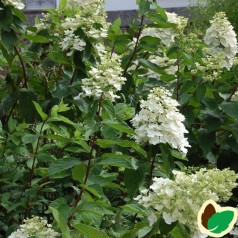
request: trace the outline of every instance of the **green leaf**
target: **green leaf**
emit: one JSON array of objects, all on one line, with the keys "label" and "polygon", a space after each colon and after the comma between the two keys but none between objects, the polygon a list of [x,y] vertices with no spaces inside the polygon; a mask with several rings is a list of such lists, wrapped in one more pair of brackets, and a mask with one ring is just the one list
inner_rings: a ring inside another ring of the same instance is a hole
[{"label": "green leaf", "polygon": [[21,21],[26,22],[28,22],[28,20],[26,16],[25,15],[22,10],[20,10],[17,8],[13,8],[12,11],[13,14],[18,17]]},{"label": "green leaf", "polygon": [[163,18],[166,20],[168,19],[165,9],[161,8],[160,6],[156,6],[156,10],[161,16]]},{"label": "green leaf", "polygon": [[110,101],[104,101],[102,107],[102,111],[101,115],[103,119],[104,120],[108,119],[109,120],[115,118],[115,111],[113,105]]},{"label": "green leaf", "polygon": [[176,226],[177,222],[174,222],[171,224],[170,225],[165,222],[164,219],[160,219],[159,222],[159,228],[160,234],[162,234],[166,235]]},{"label": "green leaf", "polygon": [[163,73],[163,69],[162,71],[159,66],[145,59],[140,59],[138,60],[140,64],[146,68],[147,68],[157,73],[161,74]]},{"label": "green leaf", "polygon": [[139,144],[133,141],[126,140],[122,140],[116,144],[122,147],[129,148],[127,147],[132,148],[143,156],[146,157],[147,155],[146,151],[141,148]]},{"label": "green leaf", "polygon": [[26,135],[22,137],[22,142],[25,144],[29,144],[29,143],[33,144],[39,137],[39,135],[31,134],[26,134]]},{"label": "green leaf", "polygon": [[75,180],[81,182],[79,183],[83,183],[83,180],[86,173],[86,168],[85,164],[81,163],[82,164],[79,164],[73,167],[72,172],[72,178]]},{"label": "green leaf", "polygon": [[138,0],[136,1],[139,6],[139,15],[141,16],[148,12],[150,9],[150,2],[146,0]]},{"label": "green leaf", "polygon": [[62,158],[58,160],[50,165],[48,169],[48,175],[51,177],[57,174],[59,174],[66,170],[70,169],[76,165],[80,164],[80,161],[78,159],[72,158]]},{"label": "green leaf", "polygon": [[8,31],[10,30],[6,31],[2,31],[1,34],[1,38],[2,42],[7,49],[9,51],[13,51],[14,45],[16,42],[18,38],[17,37],[16,33],[12,30]]},{"label": "green leaf", "polygon": [[69,227],[68,228],[67,222],[63,215],[56,209],[52,207],[49,207],[49,209],[52,213],[62,233],[62,238],[71,238]]},{"label": "green leaf", "polygon": [[109,126],[117,130],[128,134],[129,135],[136,135],[136,134],[133,129],[126,125],[127,124],[112,123],[106,123],[108,122],[104,123],[105,124],[108,126]]},{"label": "green leaf", "polygon": [[120,119],[124,120],[128,120],[132,118],[135,114],[135,108],[133,107],[131,107],[126,104],[122,103],[119,103],[115,105],[115,110],[116,114]]},{"label": "green leaf", "polygon": [[165,18],[161,15],[160,15],[155,12],[149,12],[147,15],[147,17],[151,20],[157,24],[153,25],[158,28],[174,28],[172,27],[176,26],[176,24],[168,22],[166,18]]},{"label": "green leaf", "polygon": [[139,214],[143,216],[148,216],[148,214],[144,208],[144,207],[139,204],[128,204],[121,207],[124,210],[133,214]]},{"label": "green leaf", "polygon": [[9,6],[5,6],[4,8],[0,9],[0,29],[2,29],[9,30],[11,27],[11,25],[13,21],[13,17],[11,9]]},{"label": "green leaf", "polygon": [[70,142],[70,139],[63,136],[52,134],[47,134],[42,137],[44,138],[53,139],[54,140],[64,142]]},{"label": "green leaf", "polygon": [[101,159],[97,160],[96,163],[102,165],[112,166],[124,168],[135,169],[135,162],[133,158],[129,156],[120,154],[112,153],[105,153],[107,154],[103,154]]},{"label": "green leaf", "polygon": [[67,0],[60,0],[59,4],[59,8],[60,10],[64,10],[67,4]]},{"label": "green leaf", "polygon": [[13,54],[12,54],[6,50],[6,49],[2,43],[0,41],[0,49],[4,58],[6,59],[8,64],[11,65],[12,62],[14,58]]},{"label": "green leaf", "polygon": [[189,234],[184,225],[178,222],[177,224],[176,222],[176,225],[172,230],[170,233],[171,234],[173,238],[191,238],[190,234]]},{"label": "green leaf", "polygon": [[117,144],[117,142],[112,140],[97,139],[96,144],[100,146],[102,148],[108,148],[112,146]]},{"label": "green leaf", "polygon": [[238,102],[223,102],[220,106],[223,111],[230,117],[234,118],[234,119],[238,120]]},{"label": "green leaf", "polygon": [[69,108],[65,103],[64,105],[63,101],[61,101],[58,107],[57,113],[58,112],[64,112],[70,110],[70,106]]},{"label": "green leaf", "polygon": [[117,35],[121,34],[121,18],[118,18],[114,20],[109,29],[109,35],[113,30],[113,33]]},{"label": "green leaf", "polygon": [[206,85],[205,84],[202,84],[198,85],[198,86],[196,90],[196,94],[194,95],[196,95],[196,99],[200,102],[204,97],[206,93]]},{"label": "green leaf", "polygon": [[167,173],[167,175],[172,176],[172,170],[173,170],[175,166],[173,157],[172,157],[169,149],[167,145],[163,144],[161,144],[160,147],[162,155],[163,163],[165,167],[165,169]]},{"label": "green leaf", "polygon": [[226,211],[218,212],[212,215],[208,220],[208,230],[213,233],[218,234],[222,232],[223,232],[229,228],[229,226],[233,219],[235,215],[233,211],[229,210]]},{"label": "green leaf", "polygon": [[25,37],[33,42],[38,43],[48,43],[51,41],[49,39],[43,36],[37,35],[28,35]]},{"label": "green leaf", "polygon": [[95,186],[97,185],[93,185],[87,186],[83,184],[81,184],[82,189],[83,188],[92,194],[96,197],[100,198],[103,197],[99,194],[100,190],[98,193],[97,189],[96,189],[91,186]]},{"label": "green leaf", "polygon": [[143,161],[142,163],[141,161],[137,170],[127,169],[125,170],[125,174],[124,178],[125,184],[128,194],[131,199],[136,195],[141,184],[144,180],[147,168],[148,168],[148,161]]},{"label": "green leaf", "polygon": [[41,107],[37,102],[33,101],[33,103],[38,113],[41,117],[44,122],[47,118],[48,117],[46,113],[44,113]]},{"label": "green leaf", "polygon": [[55,61],[60,64],[69,65],[70,65],[70,60],[65,56],[64,52],[60,51],[52,51],[52,52],[48,54],[48,56],[49,58],[54,60]]},{"label": "green leaf", "polygon": [[19,95],[19,111],[21,115],[25,120],[27,122],[33,122],[35,115],[36,111],[35,107],[33,103],[34,100],[36,100],[36,95],[32,90],[23,88],[23,89],[20,90]]},{"label": "green leaf", "polygon": [[103,232],[91,226],[83,224],[73,224],[73,228],[74,226],[78,231],[81,234],[88,237],[89,238],[109,238],[109,236]]},{"label": "green leaf", "polygon": [[211,150],[215,142],[215,132],[208,132],[208,130],[206,129],[201,128],[200,130],[199,128],[198,135],[198,139],[200,147],[202,150],[205,156],[206,155],[211,151]]},{"label": "green leaf", "polygon": [[149,36],[145,36],[141,38],[140,41],[140,46],[141,46],[146,50],[151,51],[153,52],[157,50],[160,44],[160,39],[156,37]]},{"label": "green leaf", "polygon": [[141,148],[139,144],[133,141],[126,140],[122,140],[118,142],[113,140],[97,139],[96,143],[102,148],[109,148],[113,146],[113,145],[117,145],[125,148],[132,148],[136,151],[138,152],[145,157],[147,156],[147,153]]}]

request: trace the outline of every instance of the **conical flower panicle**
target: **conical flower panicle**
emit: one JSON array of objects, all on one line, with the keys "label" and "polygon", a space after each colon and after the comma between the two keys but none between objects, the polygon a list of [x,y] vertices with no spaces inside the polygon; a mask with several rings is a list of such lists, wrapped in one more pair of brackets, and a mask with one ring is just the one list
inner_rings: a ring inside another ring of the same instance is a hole
[{"label": "conical flower panicle", "polygon": [[162,143],[166,143],[170,144],[173,148],[178,149],[184,157],[187,152],[187,147],[191,147],[190,146],[187,140],[184,136],[185,133],[188,133],[183,123],[185,118],[179,111],[177,107],[179,106],[178,102],[171,98],[171,93],[163,87],[158,87],[151,90],[147,100],[141,100],[141,109],[139,113],[131,120],[132,124],[135,128],[136,135],[135,138],[138,143],[148,143],[154,145]]}]

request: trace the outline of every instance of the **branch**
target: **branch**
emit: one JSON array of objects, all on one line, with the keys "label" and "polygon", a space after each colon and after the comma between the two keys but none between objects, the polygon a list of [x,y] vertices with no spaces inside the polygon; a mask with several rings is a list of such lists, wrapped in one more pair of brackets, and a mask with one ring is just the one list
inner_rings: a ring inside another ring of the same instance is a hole
[{"label": "branch", "polygon": [[137,35],[135,46],[131,56],[125,68],[123,75],[125,75],[131,63],[135,56],[137,49],[139,41],[139,40],[143,27],[144,16],[142,16],[141,19],[139,31]]},{"label": "branch", "polygon": [[227,99],[226,101],[229,102],[232,98],[234,94],[235,94],[238,89],[238,86],[237,86],[235,87],[234,87],[231,94]]},{"label": "branch", "polygon": [[17,55],[20,61],[22,67],[24,79],[23,83],[23,87],[28,88],[28,86],[27,82],[29,78],[26,72],[26,68],[22,58],[20,54],[20,53],[15,45],[14,44],[14,48]]},{"label": "branch", "polygon": [[[38,134],[40,134],[37,140],[37,143],[36,148],[34,153],[33,162],[30,170],[29,183],[29,188],[32,188],[32,182],[35,172],[35,166],[37,154],[39,149],[41,136],[40,136],[42,132],[44,126],[46,122],[46,121],[47,120],[43,121],[40,129],[40,133]],[[24,218],[26,219],[28,217],[31,207],[30,202],[30,198],[28,195],[26,203],[25,212]]]},{"label": "branch", "polygon": [[[88,180],[89,174],[89,171],[90,173],[92,159],[94,158],[93,154],[93,150],[94,151],[97,138],[97,133],[99,132],[95,131],[89,143],[91,147],[89,154],[89,157],[87,165],[86,173],[84,179],[83,183],[85,186]],[[98,111],[96,117],[98,123],[100,120],[102,105],[103,97],[103,93],[99,99],[98,106]],[[84,188],[81,188],[81,190],[77,197],[76,198],[74,204],[72,205],[76,208],[81,199],[83,194],[85,190]],[[68,219],[68,225],[72,219],[74,214],[77,210],[78,209],[75,209]]]}]

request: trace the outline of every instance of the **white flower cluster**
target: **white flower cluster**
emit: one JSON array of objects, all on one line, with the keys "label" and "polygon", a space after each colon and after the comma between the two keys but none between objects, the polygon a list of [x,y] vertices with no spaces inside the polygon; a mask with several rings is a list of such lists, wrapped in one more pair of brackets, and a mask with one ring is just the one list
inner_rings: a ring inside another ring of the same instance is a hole
[{"label": "white flower cluster", "polygon": [[176,36],[183,31],[187,24],[188,19],[181,16],[179,16],[175,13],[172,13],[166,12],[168,18],[167,21],[176,25],[172,28],[145,28],[142,33],[141,37],[149,35],[150,36],[157,37],[161,39],[162,44],[166,45],[167,46],[172,45],[170,44],[174,42]]},{"label": "white flower cluster", "polygon": [[206,34],[204,38],[204,42],[213,50],[213,53],[221,52],[225,52],[224,53],[226,57],[226,61],[224,65],[223,66],[227,68],[229,70],[233,64],[233,60],[238,51],[237,40],[235,30],[234,32],[233,27],[228,20],[224,12],[217,12],[211,21],[211,27],[207,29]]},{"label": "white flower cluster", "polygon": [[30,219],[25,219],[23,224],[19,226],[21,227],[11,234],[8,238],[26,238],[30,237],[45,238],[53,238],[58,237],[61,235],[57,232],[56,232],[52,229],[50,224],[47,224],[47,221],[41,217],[35,216]]},{"label": "white flower cluster", "polygon": [[24,8],[25,7],[24,3],[20,0],[6,0],[2,2],[4,3],[2,4],[7,5],[11,5],[15,7],[16,8],[20,9],[20,10]]},{"label": "white flower cluster", "polygon": [[195,63],[196,68],[191,71],[193,74],[197,74],[198,73],[202,75],[203,75],[203,80],[211,81],[216,80],[217,80],[220,78],[223,71],[223,67],[225,63],[225,56],[223,52],[218,52],[214,54],[211,53],[209,49],[204,49],[204,51],[207,51],[205,57],[201,58],[201,62],[200,63],[198,62]]},{"label": "white flower cluster", "polygon": [[231,100],[232,101],[238,101],[238,91],[237,91],[232,95]]},{"label": "white flower cluster", "polygon": [[74,30],[70,29],[69,30],[65,30],[65,36],[62,42],[59,43],[59,44],[63,51],[64,50],[69,50],[69,52],[65,55],[70,56],[73,54],[74,50],[83,51],[86,45],[86,42],[82,39],[80,39],[80,37],[76,35],[75,36]]},{"label": "white flower cluster", "polygon": [[171,180],[167,178],[154,178],[149,190],[143,190],[139,196],[134,200],[146,207],[150,207],[156,209],[156,216],[162,216],[164,220],[167,224],[177,221],[189,227],[193,238],[197,238],[206,237],[199,232],[197,224],[197,215],[204,202],[210,199],[219,202],[228,200],[232,194],[231,192],[237,185],[236,181],[238,176],[235,172],[228,169],[221,170],[217,169],[208,170],[203,168],[193,174],[187,174],[183,172],[173,171],[175,180]]},{"label": "white flower cluster", "polygon": [[151,90],[147,100],[141,100],[141,109],[139,113],[131,120],[132,124],[135,128],[136,135],[135,138],[138,143],[144,143],[148,142],[153,145],[162,143],[166,143],[170,144],[173,148],[178,149],[184,157],[188,151],[186,147],[190,147],[188,142],[184,135],[187,131],[183,123],[185,119],[183,115],[179,112],[177,108],[179,105],[177,101],[171,98],[171,93],[163,87],[158,87]]},{"label": "white flower cluster", "polygon": [[[86,45],[85,41],[85,37],[96,39],[98,40],[107,36],[107,32],[110,24],[106,20],[106,15],[105,10],[103,6],[104,0],[93,0],[91,1],[86,1],[82,7],[77,11],[75,15],[71,17],[67,17],[63,23],[62,22],[62,27],[64,31],[64,36],[62,42],[58,45],[64,50],[69,49],[68,56],[72,55],[74,50],[82,51]],[[79,29],[83,30],[84,37],[79,37],[76,32]]]},{"label": "white flower cluster", "polygon": [[105,50],[104,46],[99,43],[96,47],[100,57],[100,62],[97,62],[91,69],[88,73],[89,78],[82,79],[83,86],[82,87],[83,93],[80,95],[92,97],[91,96],[98,98],[103,94],[103,97],[111,101],[114,101],[118,97],[115,92],[119,91],[126,80],[127,79],[121,76],[122,72],[121,63],[120,59],[115,53],[111,56],[109,52]]}]

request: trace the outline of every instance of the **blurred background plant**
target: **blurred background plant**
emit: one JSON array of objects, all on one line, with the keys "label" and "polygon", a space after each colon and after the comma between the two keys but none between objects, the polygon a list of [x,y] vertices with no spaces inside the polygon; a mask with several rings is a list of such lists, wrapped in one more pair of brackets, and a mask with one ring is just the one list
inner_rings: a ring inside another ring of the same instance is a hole
[{"label": "blurred background plant", "polygon": [[238,14],[237,16],[238,1],[234,0],[197,0],[196,4],[190,7],[189,6],[189,11],[191,14],[191,30],[194,31],[194,30],[199,31],[202,33],[204,33],[208,26],[212,16],[214,16],[216,12],[221,12],[219,11],[225,12],[229,20],[234,28],[235,32],[238,33]]}]

